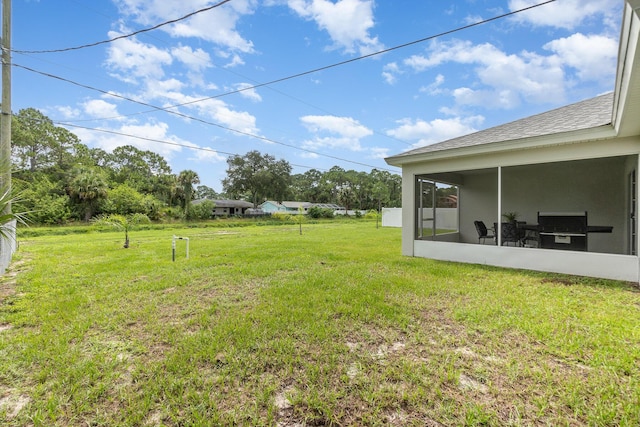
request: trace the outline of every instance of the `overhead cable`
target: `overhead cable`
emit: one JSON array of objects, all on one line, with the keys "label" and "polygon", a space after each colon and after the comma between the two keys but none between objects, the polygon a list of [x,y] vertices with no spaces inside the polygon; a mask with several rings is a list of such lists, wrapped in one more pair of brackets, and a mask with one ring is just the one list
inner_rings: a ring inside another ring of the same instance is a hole
[{"label": "overhead cable", "polygon": [[[232,132],[303,151],[317,155],[362,166],[386,170],[391,172],[395,171],[341,158],[288,144],[261,136],[231,128],[174,111],[175,108],[222,97],[278,83],[333,68],[389,52],[451,34],[539,7],[558,0],[548,0],[543,2],[506,13],[450,30],[365,55],[306,71],[270,81],[208,97],[166,107],[160,107],[85,85],[54,75],[16,64],[12,65],[32,72],[63,81],[85,88],[152,108],[152,111],[164,111],[185,118],[221,128]],[[180,21],[201,12],[221,6],[232,0],[224,0],[214,5],[194,12],[176,20],[168,21],[151,28],[142,30],[109,40],[72,48],[44,51],[23,51],[15,50],[16,53],[42,53],[59,52],[78,49],[108,43],[122,38],[131,37],[137,34],[155,29],[168,24]]]},{"label": "overhead cable", "polygon": [[409,42],[368,54],[342,61],[280,78],[266,82],[240,88],[230,91],[208,97],[198,99],[183,103],[170,106],[163,108],[166,110],[218,98],[251,90],[262,87],[271,85],[337,67],[393,51],[448,35],[497,20],[558,1],[556,0],[548,0],[541,3],[522,8],[517,10],[489,18],[467,25]]},{"label": "overhead cable", "polygon": [[208,125],[217,127],[231,132],[250,137],[266,142],[280,145],[320,156],[371,168],[386,170],[390,172],[395,172],[395,170],[377,167],[372,165],[318,152],[308,149],[289,144],[259,135],[225,126],[219,124],[195,117],[169,109],[174,107],[166,107],[166,108],[155,106],[151,104],[97,88],[79,83],[71,80],[48,73],[42,72],[28,67],[13,63],[12,66],[51,78],[55,79],[87,89],[99,92],[103,94],[118,98],[154,109],[154,110],[163,111],[184,118]]},{"label": "overhead cable", "polygon": [[450,30],[409,42],[368,54],[313,69],[251,86],[243,87],[235,90],[173,106],[177,107],[222,97],[282,82],[344,65],[358,61],[424,42],[465,30],[477,26],[510,16],[557,1],[558,0],[548,0],[541,3],[522,8],[514,11],[503,14]]},{"label": "overhead cable", "polygon": [[214,9],[231,1],[232,0],[223,0],[218,3],[213,5],[190,13],[182,17],[164,22],[149,28],[142,29],[128,34],[97,42],[73,47],[49,50],[35,50],[31,51],[25,50],[11,50],[16,53],[31,54],[56,53],[77,50],[96,46],[113,42],[118,40],[132,37],[139,34],[155,30],[164,26],[179,22],[201,13]]},{"label": "overhead cable", "polygon": [[[557,1],[558,0],[548,0],[543,2],[473,23],[460,27],[399,45],[376,52],[306,71],[270,81],[249,86],[230,91],[220,94],[166,107],[149,106],[154,109],[148,111],[136,113],[137,114],[142,114],[153,111],[167,111],[179,107],[193,104],[227,96],[293,79],[340,66],[406,47],[465,30],[480,25],[510,16]],[[182,20],[201,12],[215,8],[231,0],[225,0],[213,6],[194,12],[176,20],[168,21],[151,28],[139,31],[126,36],[121,36],[114,39],[74,48],[63,49],[48,51],[13,51],[17,53],[42,53],[57,52],[87,47],[110,42],[121,38],[130,37],[137,34],[155,29],[168,24]],[[23,67],[21,67],[37,73],[45,74],[34,70]]]},{"label": "overhead cable", "polygon": [[251,86],[244,87],[231,91],[167,107],[164,109],[169,109],[174,108],[223,97],[262,87],[271,85],[329,69],[337,67],[368,58],[434,39],[447,35],[461,31],[519,13],[557,1],[558,0],[547,0],[547,1],[493,17],[460,27],[433,35],[399,45],[379,51],[331,64],[302,72]]},{"label": "overhead cable", "polygon": [[[210,148],[184,144],[173,142],[124,133],[106,129],[94,128],[82,126],[71,123],[59,121],[53,121],[54,124],[65,127],[69,127],[93,131],[105,133],[152,142],[180,147],[195,150],[215,153],[225,155],[231,157],[242,157],[242,155],[236,153],[232,153]],[[289,163],[292,166],[309,169],[325,170],[325,169]]]}]

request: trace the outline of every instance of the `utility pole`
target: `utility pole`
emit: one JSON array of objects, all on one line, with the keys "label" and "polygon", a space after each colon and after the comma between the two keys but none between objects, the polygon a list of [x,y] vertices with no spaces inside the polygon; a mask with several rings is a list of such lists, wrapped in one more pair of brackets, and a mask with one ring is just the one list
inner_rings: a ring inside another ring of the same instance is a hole
[{"label": "utility pole", "polygon": [[[1,55],[2,65],[2,91],[0,121],[0,189],[1,195],[11,191],[11,122],[12,118],[11,105],[11,0],[2,0],[2,32],[1,47],[2,51]],[[11,213],[11,206],[9,203],[4,213]]]},{"label": "utility pole", "polygon": [[[12,119],[11,108],[11,0],[2,0],[2,38],[0,42],[2,67],[1,73],[2,79],[2,91],[0,113],[0,195],[5,203],[1,210],[1,214],[8,218],[12,215],[11,196],[11,123]],[[12,220],[1,224],[2,232],[0,239],[0,275],[4,273],[10,262],[13,254],[17,248],[16,235],[16,221]]]}]

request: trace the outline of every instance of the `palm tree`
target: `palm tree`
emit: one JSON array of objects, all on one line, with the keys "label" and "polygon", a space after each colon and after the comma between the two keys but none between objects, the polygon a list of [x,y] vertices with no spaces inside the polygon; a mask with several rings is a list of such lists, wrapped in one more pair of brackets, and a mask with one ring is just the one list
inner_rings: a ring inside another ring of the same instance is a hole
[{"label": "palm tree", "polygon": [[13,221],[26,225],[28,212],[16,213],[11,211],[11,206],[19,200],[19,196],[13,196],[11,189],[6,189],[0,196],[0,238],[7,239],[15,239],[15,226],[13,225]]},{"label": "palm tree", "polygon": [[133,230],[138,224],[145,223],[150,223],[150,219],[144,214],[136,213],[129,215],[123,215],[115,214],[104,216],[100,216],[93,220],[93,224],[108,226],[125,232],[125,239],[124,248],[129,248],[129,231]]},{"label": "palm tree", "polygon": [[12,205],[20,200],[20,197],[14,194],[11,183],[11,167],[8,159],[0,160],[0,257],[0,274],[4,274],[6,268],[9,264],[17,246],[16,233],[16,227],[17,223],[26,224],[26,212],[22,213],[16,213],[12,211]]},{"label": "palm tree", "polygon": [[88,222],[95,213],[100,202],[107,197],[108,184],[103,175],[98,171],[94,169],[83,168],[74,170],[75,174],[69,185],[69,195],[73,198],[83,207],[85,220]]},{"label": "palm tree", "polygon": [[198,175],[195,171],[189,170],[184,170],[179,174],[177,179],[182,191],[183,202],[183,206],[185,217],[188,217],[188,213],[190,208],[191,202],[195,193],[194,185],[199,184],[200,180]]}]

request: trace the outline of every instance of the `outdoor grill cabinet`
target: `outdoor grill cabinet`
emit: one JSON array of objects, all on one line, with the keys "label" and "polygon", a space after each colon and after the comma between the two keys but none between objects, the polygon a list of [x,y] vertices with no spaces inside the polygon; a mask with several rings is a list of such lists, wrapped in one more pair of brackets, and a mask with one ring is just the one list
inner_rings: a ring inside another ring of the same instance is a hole
[{"label": "outdoor grill cabinet", "polygon": [[587,217],[587,211],[583,212],[538,212],[538,225],[540,244],[540,248],[580,251],[587,251],[587,238],[588,234]]}]

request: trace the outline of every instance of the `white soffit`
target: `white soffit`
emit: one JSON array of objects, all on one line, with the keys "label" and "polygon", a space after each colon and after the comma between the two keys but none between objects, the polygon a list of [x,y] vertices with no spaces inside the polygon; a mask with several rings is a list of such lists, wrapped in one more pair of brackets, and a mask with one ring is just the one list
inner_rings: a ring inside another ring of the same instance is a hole
[{"label": "white soffit", "polygon": [[640,135],[640,96],[640,46],[639,42],[640,26],[640,0],[627,0],[622,23],[619,52],[618,67],[616,79],[613,121],[616,130],[619,136],[625,136]]}]

